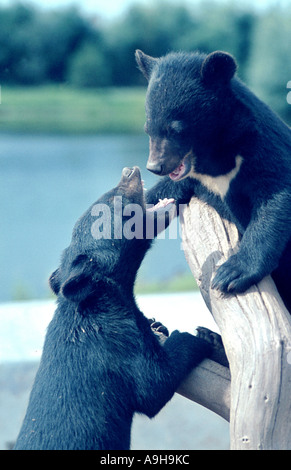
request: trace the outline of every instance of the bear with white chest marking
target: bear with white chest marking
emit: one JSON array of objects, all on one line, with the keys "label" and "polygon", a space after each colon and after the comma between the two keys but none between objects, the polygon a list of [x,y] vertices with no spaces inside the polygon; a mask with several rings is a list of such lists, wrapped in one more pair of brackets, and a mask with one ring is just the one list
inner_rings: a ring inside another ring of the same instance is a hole
[{"label": "bear with white chest marking", "polygon": [[217,51],[208,55],[200,53],[172,53],[157,59],[149,56],[138,50],[136,56],[138,66],[149,82],[146,100],[146,118],[145,131],[150,135],[150,152],[147,168],[154,173],[164,177],[147,193],[147,203],[155,203],[159,198],[174,197],[177,205],[188,203],[194,195],[213,206],[223,216],[235,223],[242,236],[238,252],[230,257],[217,271],[212,286],[226,293],[241,293],[270,273],[287,308],[291,312],[290,274],[291,266],[291,132],[289,127],[266,105],[255,96],[236,76],[236,62],[228,53]]}]

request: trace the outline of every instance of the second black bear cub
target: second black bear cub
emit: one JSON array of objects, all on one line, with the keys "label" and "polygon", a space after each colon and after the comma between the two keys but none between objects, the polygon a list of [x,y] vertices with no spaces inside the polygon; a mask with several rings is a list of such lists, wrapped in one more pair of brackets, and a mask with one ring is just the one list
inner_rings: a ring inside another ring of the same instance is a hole
[{"label": "second black bear cub", "polygon": [[212,286],[224,292],[243,292],[270,272],[287,307],[291,313],[291,291],[290,287],[291,259],[291,132],[289,127],[267,106],[256,97],[235,75],[236,63],[231,55],[218,51],[208,55],[199,53],[171,53],[156,60],[137,50],[136,56],[139,67],[149,82],[146,101],[146,131],[150,137],[150,152],[147,168],[158,175],[168,175],[147,193],[147,202],[154,203],[160,198],[175,197],[177,204],[188,203],[193,194],[215,207],[220,214],[234,222],[243,236],[237,253],[231,256],[218,270]]},{"label": "second black bear cub", "polygon": [[[143,413],[150,417],[156,415],[172,396],[181,382],[191,370],[212,352],[211,341],[204,341],[204,330],[199,338],[187,333],[173,332],[162,346],[151,328],[148,320],[139,310],[134,299],[133,288],[138,269],[153,240],[142,235],[146,227],[141,228],[140,236],[132,237],[128,226],[130,211],[139,208],[140,224],[145,224],[147,217],[140,171],[137,167],[124,169],[120,183],[96,202],[76,223],[70,245],[64,252],[60,267],[52,275],[50,281],[53,289],[58,296],[58,306],[47,332],[41,362],[32,391],[26,415],[14,449],[103,449],[129,449],[132,418],[135,412]],[[153,210],[148,217],[156,215]]]}]

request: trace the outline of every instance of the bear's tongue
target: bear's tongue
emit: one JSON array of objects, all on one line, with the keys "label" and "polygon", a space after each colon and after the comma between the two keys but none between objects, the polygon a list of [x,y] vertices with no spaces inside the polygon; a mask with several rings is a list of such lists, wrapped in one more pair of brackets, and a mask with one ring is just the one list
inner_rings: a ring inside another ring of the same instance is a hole
[{"label": "bear's tongue", "polygon": [[185,165],[183,161],[174,171],[169,174],[169,176],[173,181],[178,180],[184,175],[185,169]]}]

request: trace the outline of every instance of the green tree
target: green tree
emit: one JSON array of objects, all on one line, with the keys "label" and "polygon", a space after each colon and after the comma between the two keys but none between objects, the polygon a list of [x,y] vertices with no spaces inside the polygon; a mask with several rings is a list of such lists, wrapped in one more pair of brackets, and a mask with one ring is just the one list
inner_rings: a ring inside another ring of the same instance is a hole
[{"label": "green tree", "polygon": [[76,52],[71,59],[68,70],[67,79],[68,83],[78,87],[101,87],[110,85],[112,83],[110,67],[102,50],[94,44],[90,43],[84,43]]},{"label": "green tree", "polygon": [[248,82],[257,93],[284,117],[290,119],[291,109],[286,100],[287,91],[286,86],[291,79],[291,66],[289,50],[291,25],[291,13],[286,9],[280,8],[255,14],[251,8],[232,3],[219,4],[211,0],[185,6],[162,0],[153,4],[133,4],[122,17],[108,24],[97,24],[95,20],[82,16],[77,8],[72,7],[61,10],[42,10],[22,3],[0,8],[0,82],[4,83],[30,85],[51,82],[61,83],[66,82],[78,87],[121,86],[128,86],[146,83],[138,70],[134,58],[135,49],[140,48],[149,54],[157,57],[173,50],[199,51],[208,52],[219,49],[226,50],[235,56],[239,65],[239,76]]},{"label": "green tree", "polygon": [[73,7],[62,11],[53,11],[45,14],[41,20],[43,29],[42,40],[42,45],[43,53],[46,58],[47,66],[47,78],[51,81],[61,82],[65,80],[71,57],[83,44],[89,40],[99,38],[99,31],[91,25],[87,20],[82,17],[77,9]]},{"label": "green tree", "polygon": [[46,81],[61,82],[65,80],[71,57],[84,43],[89,41],[102,42],[102,36],[99,29],[82,16],[76,8],[69,8],[58,11],[41,11],[33,7],[20,4],[16,4],[11,7],[0,8],[0,79],[2,83],[29,84],[38,84]]},{"label": "green tree", "polygon": [[291,122],[291,106],[287,102],[286,98],[288,91],[286,87],[288,82],[291,78],[290,44],[291,34],[291,15],[290,11],[276,8],[269,11],[264,15],[261,18],[256,29],[252,52],[248,65],[247,78],[248,83],[254,91],[286,120]]},{"label": "green tree", "polygon": [[225,4],[221,5],[210,2],[206,2],[191,10],[193,18],[193,28],[182,29],[182,34],[176,36],[173,42],[174,49],[190,51],[198,50],[207,53],[217,50],[224,50],[234,55],[239,63],[240,69],[240,76],[244,79],[245,71],[245,67],[248,60],[252,45],[253,33],[254,28],[257,18],[255,14],[241,6],[235,6],[232,4]]},{"label": "green tree", "polygon": [[128,11],[124,18],[111,24],[106,31],[107,42],[110,52],[112,67],[113,79],[115,84],[120,85],[143,84],[144,81],[137,69],[134,57],[134,53],[135,49],[139,48],[154,56],[160,56],[170,51],[173,47],[173,40],[186,29],[190,29],[193,25],[192,18],[187,8],[183,6],[178,6],[167,2],[161,1],[150,6],[138,5],[133,5]]},{"label": "green tree", "polygon": [[20,4],[16,4],[11,7],[0,8],[0,76],[1,82],[20,83],[34,83],[42,80],[45,74],[45,65],[40,53],[40,46],[39,37],[37,29],[37,13],[35,9],[30,6],[25,6]]}]

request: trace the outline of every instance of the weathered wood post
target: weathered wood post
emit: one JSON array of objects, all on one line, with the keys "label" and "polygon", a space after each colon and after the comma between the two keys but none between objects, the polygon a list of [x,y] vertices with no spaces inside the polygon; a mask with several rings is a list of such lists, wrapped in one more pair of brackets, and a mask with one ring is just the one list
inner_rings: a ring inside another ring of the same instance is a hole
[{"label": "weathered wood post", "polygon": [[[187,260],[200,289],[202,295],[220,330],[230,365],[231,378],[230,417],[230,433],[231,449],[291,449],[291,317],[282,302],[270,276],[266,278],[243,294],[235,296],[223,296],[217,291],[213,290],[210,286],[216,267],[230,256],[239,241],[239,236],[235,226],[220,218],[216,211],[194,197],[180,216],[184,251]],[[227,417],[227,411],[220,407],[222,416]],[[186,397],[191,387],[188,382]],[[224,398],[222,392],[220,401]]]}]

